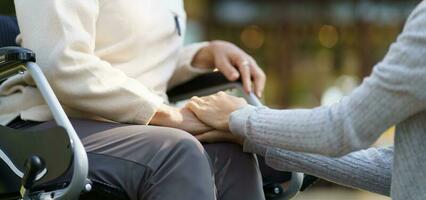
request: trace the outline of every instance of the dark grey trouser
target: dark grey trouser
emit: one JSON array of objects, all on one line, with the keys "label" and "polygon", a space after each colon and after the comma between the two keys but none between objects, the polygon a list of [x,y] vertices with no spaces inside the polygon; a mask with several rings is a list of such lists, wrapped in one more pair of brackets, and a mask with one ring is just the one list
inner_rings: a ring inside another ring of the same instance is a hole
[{"label": "dark grey trouser", "polygon": [[[101,182],[117,187],[125,191],[132,200],[158,199],[163,200],[211,200],[215,199],[226,200],[259,200],[264,199],[261,177],[255,157],[251,154],[243,153],[240,146],[228,143],[212,144],[204,144],[204,148],[193,136],[186,132],[172,128],[138,125],[129,125],[83,120],[71,120],[88,153],[89,163],[89,178]],[[48,122],[29,128],[39,130],[55,126],[54,122]]]}]

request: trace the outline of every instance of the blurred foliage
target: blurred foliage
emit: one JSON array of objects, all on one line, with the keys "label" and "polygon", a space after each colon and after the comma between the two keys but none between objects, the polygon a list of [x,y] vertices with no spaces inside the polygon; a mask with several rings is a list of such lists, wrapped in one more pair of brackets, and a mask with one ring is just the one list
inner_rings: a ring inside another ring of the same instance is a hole
[{"label": "blurred foliage", "polygon": [[0,14],[3,15],[15,15],[15,10],[13,4],[13,0],[1,0],[0,3]]},{"label": "blurred foliage", "polygon": [[203,39],[208,40],[222,39],[235,43],[254,57],[267,73],[268,81],[264,99],[267,105],[280,108],[295,107],[311,107],[320,105],[322,95],[327,89],[335,84],[337,79],[343,75],[354,77],[360,80],[371,72],[372,67],[383,58],[390,44],[394,41],[401,30],[406,18],[418,1],[412,0],[375,1],[371,0],[358,1],[352,0],[323,0],[319,1],[309,0],[269,0],[261,1],[239,0],[185,0],[186,7],[190,21],[198,21],[204,31]]}]

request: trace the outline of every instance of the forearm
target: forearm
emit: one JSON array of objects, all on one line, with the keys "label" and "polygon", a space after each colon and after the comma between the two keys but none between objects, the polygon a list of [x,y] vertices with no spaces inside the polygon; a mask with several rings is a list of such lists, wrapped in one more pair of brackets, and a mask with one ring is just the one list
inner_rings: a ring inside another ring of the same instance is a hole
[{"label": "forearm", "polygon": [[149,124],[153,125],[169,127],[177,128],[179,124],[181,124],[183,120],[183,116],[180,114],[179,109],[163,104],[159,106],[151,120],[150,120]]},{"label": "forearm", "polygon": [[178,61],[176,69],[168,84],[169,89],[191,79],[198,75],[209,72],[213,70],[213,64],[211,64],[210,57],[204,53],[202,53],[205,48],[209,45],[209,42],[199,42],[201,43],[196,43],[185,46],[180,52]]},{"label": "forearm", "polygon": [[399,118],[403,116],[408,116],[399,109],[389,109],[392,107],[402,108],[404,104],[411,102],[409,98],[400,97],[396,94],[386,92],[371,88],[368,83],[364,83],[364,85],[359,88],[351,95],[341,100],[338,104],[310,109],[275,110],[264,107],[258,108],[247,108],[235,112],[231,115],[230,122],[230,128],[233,133],[243,135],[249,140],[257,144],[280,148],[288,150],[310,153],[316,153],[331,156],[342,156],[352,151],[367,148],[389,127],[398,122]]},{"label": "forearm", "polygon": [[[409,75],[398,83],[389,83],[391,78],[383,80],[381,72],[376,72],[349,96],[344,98],[338,103],[331,106],[327,106],[310,109],[276,110],[263,107],[259,108],[249,107],[234,112],[230,118],[230,128],[233,133],[244,137],[257,144],[280,148],[288,150],[321,154],[329,156],[342,156],[352,151],[367,148],[388,128],[425,109],[426,101],[421,96],[417,96],[421,91],[413,91],[415,87],[410,87]],[[406,85],[402,89],[399,85]],[[393,76],[403,76],[395,74]]]},{"label": "forearm", "polygon": [[317,153],[332,156],[340,156],[355,150],[369,147],[386,129],[426,109],[426,70],[426,64],[424,47],[426,43],[426,35],[422,34],[426,29],[425,12],[421,10],[415,10],[408,20],[402,33],[391,47],[384,59],[374,67],[372,75],[364,80],[362,84],[351,94],[332,106],[326,106],[313,109],[277,110],[262,108],[252,109],[248,108],[232,113],[230,120],[230,127],[232,132],[246,137],[254,143],[296,151],[311,153]]},{"label": "forearm", "polygon": [[393,147],[385,148],[370,148],[366,150],[357,151],[342,157],[334,158],[312,154],[299,153],[275,148],[267,148],[263,149],[255,145],[249,149],[244,149],[247,151],[256,153],[265,154],[266,162],[269,166],[281,171],[296,171],[316,176],[333,182],[351,187],[362,189],[389,196],[390,192],[391,176],[391,171],[393,159]]}]

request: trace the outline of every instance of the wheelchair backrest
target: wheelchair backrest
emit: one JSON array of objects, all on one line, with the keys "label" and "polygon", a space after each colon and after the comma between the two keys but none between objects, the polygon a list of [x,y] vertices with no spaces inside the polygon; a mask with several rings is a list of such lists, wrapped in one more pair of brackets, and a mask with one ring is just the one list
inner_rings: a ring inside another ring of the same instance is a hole
[{"label": "wheelchair backrest", "polygon": [[17,21],[16,17],[12,16],[8,16],[0,15],[0,47],[13,46],[18,46],[18,44],[16,44],[16,38],[17,36],[20,32]]}]

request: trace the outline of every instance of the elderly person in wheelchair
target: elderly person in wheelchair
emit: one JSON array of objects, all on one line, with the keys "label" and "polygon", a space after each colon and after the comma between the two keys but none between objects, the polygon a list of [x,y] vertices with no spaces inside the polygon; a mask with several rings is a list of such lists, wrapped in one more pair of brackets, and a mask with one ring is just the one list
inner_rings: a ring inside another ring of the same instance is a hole
[{"label": "elderly person in wheelchair", "polygon": [[[123,199],[264,199],[261,178],[255,155],[243,152],[240,146],[231,143],[201,144],[192,136],[212,131],[211,127],[199,121],[189,109],[173,107],[167,102],[181,100],[194,94],[203,95],[236,86],[242,89],[250,102],[259,103],[254,94],[261,96],[266,77],[251,56],[230,43],[219,41],[207,42],[184,46],[182,40],[185,29],[185,14],[181,1],[56,1],[52,0],[40,1],[14,0],[21,33],[16,41],[24,48],[2,48],[1,53],[0,124],[9,128],[1,127],[0,197],[14,199],[18,196],[24,199],[76,199],[82,192],[99,191],[105,196],[95,198],[92,193],[86,193],[82,198]],[[212,72],[214,66],[230,81],[242,80],[242,85],[227,82],[216,74],[197,78],[186,85],[182,84],[204,73]],[[300,187],[300,174],[294,173],[293,179],[299,179],[291,185],[297,191]],[[117,191],[123,193],[117,197]]]}]

